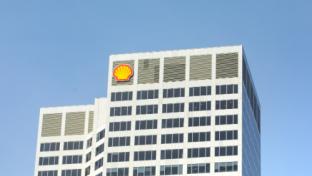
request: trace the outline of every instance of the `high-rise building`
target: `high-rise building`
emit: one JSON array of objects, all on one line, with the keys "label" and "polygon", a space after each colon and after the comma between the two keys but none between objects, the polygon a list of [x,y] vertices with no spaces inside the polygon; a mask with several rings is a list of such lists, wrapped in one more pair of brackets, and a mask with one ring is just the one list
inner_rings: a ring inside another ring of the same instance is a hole
[{"label": "high-rise building", "polygon": [[251,176],[261,176],[260,133],[260,106],[242,45],[221,47],[138,53],[111,55],[109,61],[107,98],[96,99],[94,104],[89,105],[41,108],[38,135],[35,169],[35,176],[155,176],[172,175]]}]

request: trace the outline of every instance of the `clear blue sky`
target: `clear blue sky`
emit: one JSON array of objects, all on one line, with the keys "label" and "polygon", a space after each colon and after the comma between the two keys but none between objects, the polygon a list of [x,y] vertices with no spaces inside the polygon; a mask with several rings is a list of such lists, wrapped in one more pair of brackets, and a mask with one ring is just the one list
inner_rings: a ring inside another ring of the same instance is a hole
[{"label": "clear blue sky", "polygon": [[311,173],[312,142],[311,131],[312,117],[311,113],[312,85],[312,51],[311,44],[312,38],[311,1],[281,1],[263,0],[259,1],[199,0],[159,0],[155,1],[137,0],[128,1],[82,0],[56,0],[50,1],[36,0],[0,0],[0,140],[0,160],[1,176],[33,176],[39,107],[93,103],[95,97],[106,97],[107,66],[109,54],[133,52],[204,47],[239,44],[244,45],[262,106],[262,176],[305,176]]}]

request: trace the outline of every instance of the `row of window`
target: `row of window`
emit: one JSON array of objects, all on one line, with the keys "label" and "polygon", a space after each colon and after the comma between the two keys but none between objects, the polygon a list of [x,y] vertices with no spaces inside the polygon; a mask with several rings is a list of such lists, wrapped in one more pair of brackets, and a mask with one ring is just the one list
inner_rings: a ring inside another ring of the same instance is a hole
[{"label": "row of window", "polygon": [[217,162],[219,163],[215,163],[215,171],[216,173],[221,172],[230,172],[237,171],[238,169],[238,167],[237,162]]},{"label": "row of window", "polygon": [[136,115],[140,115],[143,114],[141,115],[148,114],[157,114],[158,112],[158,105],[143,105],[139,106],[136,106]]},{"label": "row of window", "polygon": [[60,143],[58,142],[53,142],[49,143],[41,143],[40,146],[40,150],[41,152],[54,151],[59,151],[60,149]]},{"label": "row of window", "polygon": [[101,130],[101,131],[97,133],[96,140],[97,141],[98,141],[104,138],[105,136],[105,129]]},{"label": "row of window", "polygon": [[109,125],[109,131],[127,131],[131,130],[131,121],[124,121],[122,122],[111,122]]},{"label": "row of window", "polygon": [[[197,163],[193,164],[187,164],[187,174],[192,174],[209,173],[210,171],[210,164],[208,163]],[[215,173],[224,172],[233,172],[238,170],[238,163],[236,162],[219,162],[215,163]],[[160,175],[182,175],[183,171],[183,165],[161,165],[160,168]],[[146,166],[142,167],[134,167],[133,170],[133,176],[155,176],[156,172],[156,167],[154,166]],[[106,172],[106,176],[129,176],[129,168],[107,168]],[[66,170],[62,170],[62,172],[61,176],[81,176],[81,169],[68,169]],[[48,171],[40,171],[38,172],[38,176],[57,176],[58,174],[57,170],[50,170]],[[103,166],[103,158],[102,158],[95,162],[95,170]],[[89,166],[86,170],[85,175],[89,175],[90,173],[90,168]],[[102,176],[102,172],[100,174],[96,176]]]},{"label": "row of window", "polygon": [[115,137],[109,138],[108,143],[108,147],[124,146],[130,146],[130,137],[128,136],[126,137]]},{"label": "row of window", "polygon": [[[204,126],[208,126],[211,124],[211,120],[210,116],[204,116],[200,117],[190,117],[188,120],[188,126],[191,127]],[[215,119],[215,124],[218,125],[233,124],[237,124],[238,122],[238,116],[236,115],[225,115],[221,116],[216,116]],[[184,118],[174,118],[172,119],[162,119],[162,128],[170,128],[183,127],[184,125]],[[135,124],[135,129],[138,130],[153,129],[157,129],[157,120],[144,120],[140,121],[136,121]],[[109,130],[112,131],[122,131],[131,130],[131,123],[132,122],[129,121],[125,122],[114,122],[110,123],[110,127]]]},{"label": "row of window", "polygon": [[189,90],[189,96],[202,96],[211,95],[211,87],[209,86],[203,86],[199,87],[191,87]]},{"label": "row of window", "polygon": [[107,160],[107,162],[120,162],[129,161],[129,152],[115,152],[113,153],[108,153]]},{"label": "row of window", "polygon": [[96,147],[95,155],[97,156],[98,155],[104,151],[104,143]]},{"label": "row of window", "polygon": [[40,171],[38,172],[38,176],[58,176],[58,171],[56,170],[50,170],[48,171]]},{"label": "row of window", "polygon": [[[210,132],[191,132],[193,133],[188,133],[188,142],[197,142],[210,141],[211,137]],[[237,130],[231,130],[227,131],[216,131],[215,134],[215,140],[217,141],[238,139],[238,134]],[[182,143],[183,143],[183,133],[177,133],[175,134],[165,134],[161,135],[161,144]],[[156,144],[157,142],[157,135],[143,135],[141,136],[135,136],[135,145],[149,145]],[[116,137],[114,138],[109,138],[109,147],[116,146],[129,146],[130,144],[130,137]]]},{"label": "row of window", "polygon": [[[153,114],[157,114],[158,112],[158,107],[157,103],[152,105],[140,105],[136,106],[136,115]],[[211,102],[209,101],[202,101],[198,102],[190,102],[189,105],[189,110],[190,112],[195,111],[207,111],[211,110]],[[217,100],[215,109],[217,110],[230,109],[234,109],[238,108],[238,100]],[[167,113],[184,112],[184,103],[170,103],[168,104],[163,104],[162,107],[162,113]],[[124,106],[122,107],[111,107],[110,110],[110,116],[120,116],[131,115],[131,106]]]},{"label": "row of window", "polygon": [[234,94],[238,93],[238,85],[236,84],[230,84],[226,85],[217,85],[216,88],[216,93],[217,95],[222,94]]},{"label": "row of window", "polygon": [[[227,85],[217,85],[216,88],[216,93],[217,95],[222,94],[237,94],[238,92],[238,85],[236,84],[231,84]],[[211,86],[200,86],[198,87],[190,87],[189,90],[189,96],[204,96],[211,95]],[[163,89],[163,98],[184,97],[185,97],[185,88],[171,88],[167,89]],[[143,90],[137,91],[137,100],[153,99],[157,99],[159,96],[158,97],[159,91],[156,89],[152,90]],[[123,101],[132,100],[132,92],[126,91],[124,92],[112,92],[111,95],[111,101]]]},{"label": "row of window", "polygon": [[136,151],[138,152],[134,152],[134,161],[138,161],[149,160],[156,160],[156,151]]},{"label": "row of window", "polygon": [[81,176],[81,169],[70,169],[66,170],[62,170],[62,172],[61,176]]},{"label": "row of window", "polygon": [[161,150],[161,159],[172,159],[183,158],[183,149],[170,149],[166,150]]},{"label": "row of window", "polygon": [[162,128],[170,128],[183,127],[184,125],[184,118],[173,118],[171,119],[162,119]]},{"label": "row of window", "polygon": [[238,153],[238,147],[236,146],[225,146],[221,147],[215,147],[215,156],[228,156],[237,155]]},{"label": "row of window", "polygon": [[83,141],[70,141],[68,142],[64,142],[64,146],[63,149],[66,150],[79,150],[83,149]]},{"label": "row of window", "polygon": [[216,105],[215,109],[218,110],[230,109],[234,109],[238,108],[238,100],[218,100],[217,102],[216,100]]},{"label": "row of window", "polygon": [[147,90],[137,91],[137,100],[153,99],[157,99],[158,97],[158,92],[160,92],[156,89],[157,90]]},{"label": "row of window", "polygon": [[199,102],[190,102],[189,105],[189,109],[190,113],[192,111],[202,111],[211,110],[211,102],[209,101],[203,101]]},{"label": "row of window", "polygon": [[127,168],[108,168],[106,171],[106,176],[128,176],[129,174],[129,169]]},{"label": "row of window", "polygon": [[121,107],[111,107],[110,110],[110,116],[122,116],[131,115],[132,113],[132,107],[130,106],[123,106]]},{"label": "row of window", "polygon": [[68,156],[63,156],[63,158],[62,163],[65,164],[75,164],[82,163],[82,156],[80,155],[66,155]]},{"label": "row of window", "polygon": [[162,113],[169,113],[180,112],[184,112],[184,103],[171,103],[167,104],[163,104],[162,107]]},{"label": "row of window", "polygon": [[59,157],[57,156],[52,156],[50,157],[40,157],[39,160],[39,165],[43,165],[41,166],[48,165],[57,165],[59,160]]},{"label": "row of window", "polygon": [[132,92],[128,92],[129,91],[125,92],[112,92],[111,95],[111,101],[123,101],[132,100]]},{"label": "row of window", "polygon": [[95,162],[94,169],[96,170],[101,167],[103,166],[103,158],[100,159]]},{"label": "row of window", "polygon": [[180,97],[184,97],[185,95],[185,89],[183,88],[171,88],[169,89],[163,89],[163,98],[167,98]]}]

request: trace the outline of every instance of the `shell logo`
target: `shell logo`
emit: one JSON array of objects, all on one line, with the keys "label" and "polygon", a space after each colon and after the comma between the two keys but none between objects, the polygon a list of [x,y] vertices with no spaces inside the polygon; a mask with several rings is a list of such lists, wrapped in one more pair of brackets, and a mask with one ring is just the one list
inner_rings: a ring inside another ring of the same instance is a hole
[{"label": "shell logo", "polygon": [[113,73],[114,79],[117,81],[129,81],[130,79],[133,75],[133,71],[132,67],[128,64],[122,64],[118,65],[114,68]]}]

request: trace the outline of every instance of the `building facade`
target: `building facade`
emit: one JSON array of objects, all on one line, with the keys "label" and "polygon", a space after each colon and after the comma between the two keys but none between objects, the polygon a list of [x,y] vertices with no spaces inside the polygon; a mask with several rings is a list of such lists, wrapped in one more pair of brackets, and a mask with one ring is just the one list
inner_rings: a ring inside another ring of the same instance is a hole
[{"label": "building facade", "polygon": [[35,176],[150,176],[171,175],[252,176],[261,176],[260,136],[261,132],[260,119],[260,106],[242,46],[207,48],[111,55],[109,61],[107,97],[96,99],[93,105],[41,108],[38,135],[35,169]]}]

